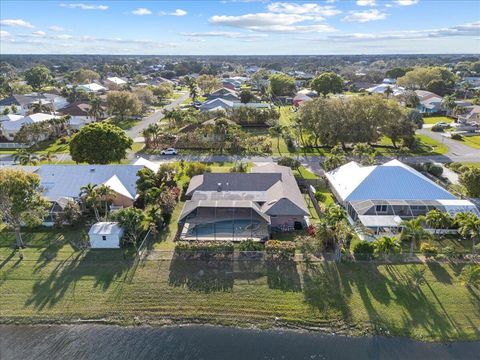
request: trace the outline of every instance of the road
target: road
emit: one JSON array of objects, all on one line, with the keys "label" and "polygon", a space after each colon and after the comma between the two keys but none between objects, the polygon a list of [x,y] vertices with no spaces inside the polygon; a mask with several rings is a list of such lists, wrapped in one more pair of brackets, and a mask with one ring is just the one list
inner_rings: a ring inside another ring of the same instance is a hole
[{"label": "road", "polygon": [[188,98],[188,93],[185,93],[180,97],[164,107],[162,110],[159,110],[147,117],[143,118],[141,122],[129,129],[126,132],[128,136],[135,140],[136,139],[142,136],[142,131],[150,125],[156,123],[161,120],[164,116],[163,111],[166,110],[171,110],[176,107]]}]

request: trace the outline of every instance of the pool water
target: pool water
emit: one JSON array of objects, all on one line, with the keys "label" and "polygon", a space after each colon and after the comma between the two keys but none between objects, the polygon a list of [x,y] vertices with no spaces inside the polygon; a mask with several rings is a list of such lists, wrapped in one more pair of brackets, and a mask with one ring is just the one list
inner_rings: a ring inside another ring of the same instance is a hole
[{"label": "pool water", "polygon": [[199,224],[188,230],[188,236],[193,236],[204,237],[213,236],[214,232],[218,236],[235,234],[244,235],[249,232],[257,230],[260,223],[258,220],[244,220],[240,219],[235,221],[231,220],[225,220],[212,223]]}]

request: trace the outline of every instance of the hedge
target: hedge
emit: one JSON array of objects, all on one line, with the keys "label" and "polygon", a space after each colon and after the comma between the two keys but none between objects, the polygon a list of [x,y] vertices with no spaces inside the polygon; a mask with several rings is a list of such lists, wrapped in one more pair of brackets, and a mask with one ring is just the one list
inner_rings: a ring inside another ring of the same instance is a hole
[{"label": "hedge", "polygon": [[288,241],[268,240],[265,245],[265,249],[268,255],[272,257],[277,257],[289,259],[293,259],[295,252],[296,247],[294,242]]}]

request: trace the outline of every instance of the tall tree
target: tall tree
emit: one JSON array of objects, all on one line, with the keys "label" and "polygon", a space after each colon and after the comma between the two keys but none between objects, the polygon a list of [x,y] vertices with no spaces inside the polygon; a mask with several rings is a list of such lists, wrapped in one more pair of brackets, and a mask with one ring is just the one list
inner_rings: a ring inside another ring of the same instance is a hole
[{"label": "tall tree", "polygon": [[341,93],[343,88],[344,82],[342,78],[338,75],[332,72],[326,72],[321,74],[317,77],[312,80],[311,84],[311,88],[319,93],[325,96],[331,93],[335,94],[337,93]]},{"label": "tall tree", "polygon": [[137,115],[141,112],[141,104],[137,96],[129,92],[123,91],[112,91],[107,94],[107,108],[110,113],[119,117],[122,122],[126,116],[130,116]]},{"label": "tall tree", "polygon": [[289,96],[293,94],[296,90],[295,79],[289,75],[283,74],[274,74],[269,77],[269,93],[273,96]]},{"label": "tall tree", "polygon": [[133,140],[127,136],[125,132],[120,128],[111,124],[102,122],[91,123],[84,127],[77,133],[72,138],[69,145],[72,158],[76,163],[85,162],[92,164],[107,164],[113,162],[119,162],[126,157],[126,151],[132,147]]},{"label": "tall tree", "polygon": [[43,220],[47,215],[50,204],[41,194],[40,183],[40,177],[36,174],[14,169],[0,169],[0,221],[15,231],[16,243],[17,248],[24,246],[21,234],[21,225],[32,226],[37,226],[41,224]]},{"label": "tall tree", "polygon": [[472,253],[475,254],[476,252],[476,241],[480,241],[480,218],[476,215],[472,213],[466,213],[466,216],[459,217],[458,223],[459,227],[458,231],[462,236],[470,238],[472,241]]},{"label": "tall tree", "polygon": [[480,168],[474,168],[472,167],[462,172],[459,177],[459,182],[465,189],[468,196],[476,198],[480,196]]},{"label": "tall tree", "polygon": [[24,72],[24,77],[28,85],[32,86],[33,90],[38,91],[44,86],[48,84],[52,79],[51,73],[49,69],[43,65],[38,65]]},{"label": "tall tree", "polygon": [[419,245],[422,240],[427,240],[430,238],[430,234],[423,228],[422,224],[425,219],[423,216],[416,217],[418,218],[403,221],[401,225],[402,227],[401,240],[410,242],[410,257],[413,257],[414,247]]}]

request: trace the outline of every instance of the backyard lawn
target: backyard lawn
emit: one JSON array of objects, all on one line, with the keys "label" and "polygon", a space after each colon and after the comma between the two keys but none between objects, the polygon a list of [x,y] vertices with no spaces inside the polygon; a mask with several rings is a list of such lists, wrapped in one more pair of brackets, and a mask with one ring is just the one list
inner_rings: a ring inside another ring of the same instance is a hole
[{"label": "backyard lawn", "polygon": [[[308,265],[291,262],[233,261],[212,260],[208,261],[159,260],[155,259],[139,261],[119,250],[75,250],[82,241],[83,232],[68,230],[37,229],[35,233],[24,236],[29,246],[24,252],[23,261],[12,250],[14,236],[10,233],[0,233],[0,322],[75,322],[79,320],[95,319],[118,324],[164,324],[174,322],[202,322],[214,324],[267,327],[296,326],[317,327],[329,332],[363,335],[374,332],[411,337],[422,340],[479,339],[480,310],[479,289],[468,290],[458,277],[463,265],[416,265],[336,264],[329,262]],[[416,283],[419,273],[422,280]]]},{"label": "backyard lawn", "polygon": [[480,149],[480,135],[476,135],[478,136],[464,136],[462,139],[463,144],[464,144],[473,148]]}]

